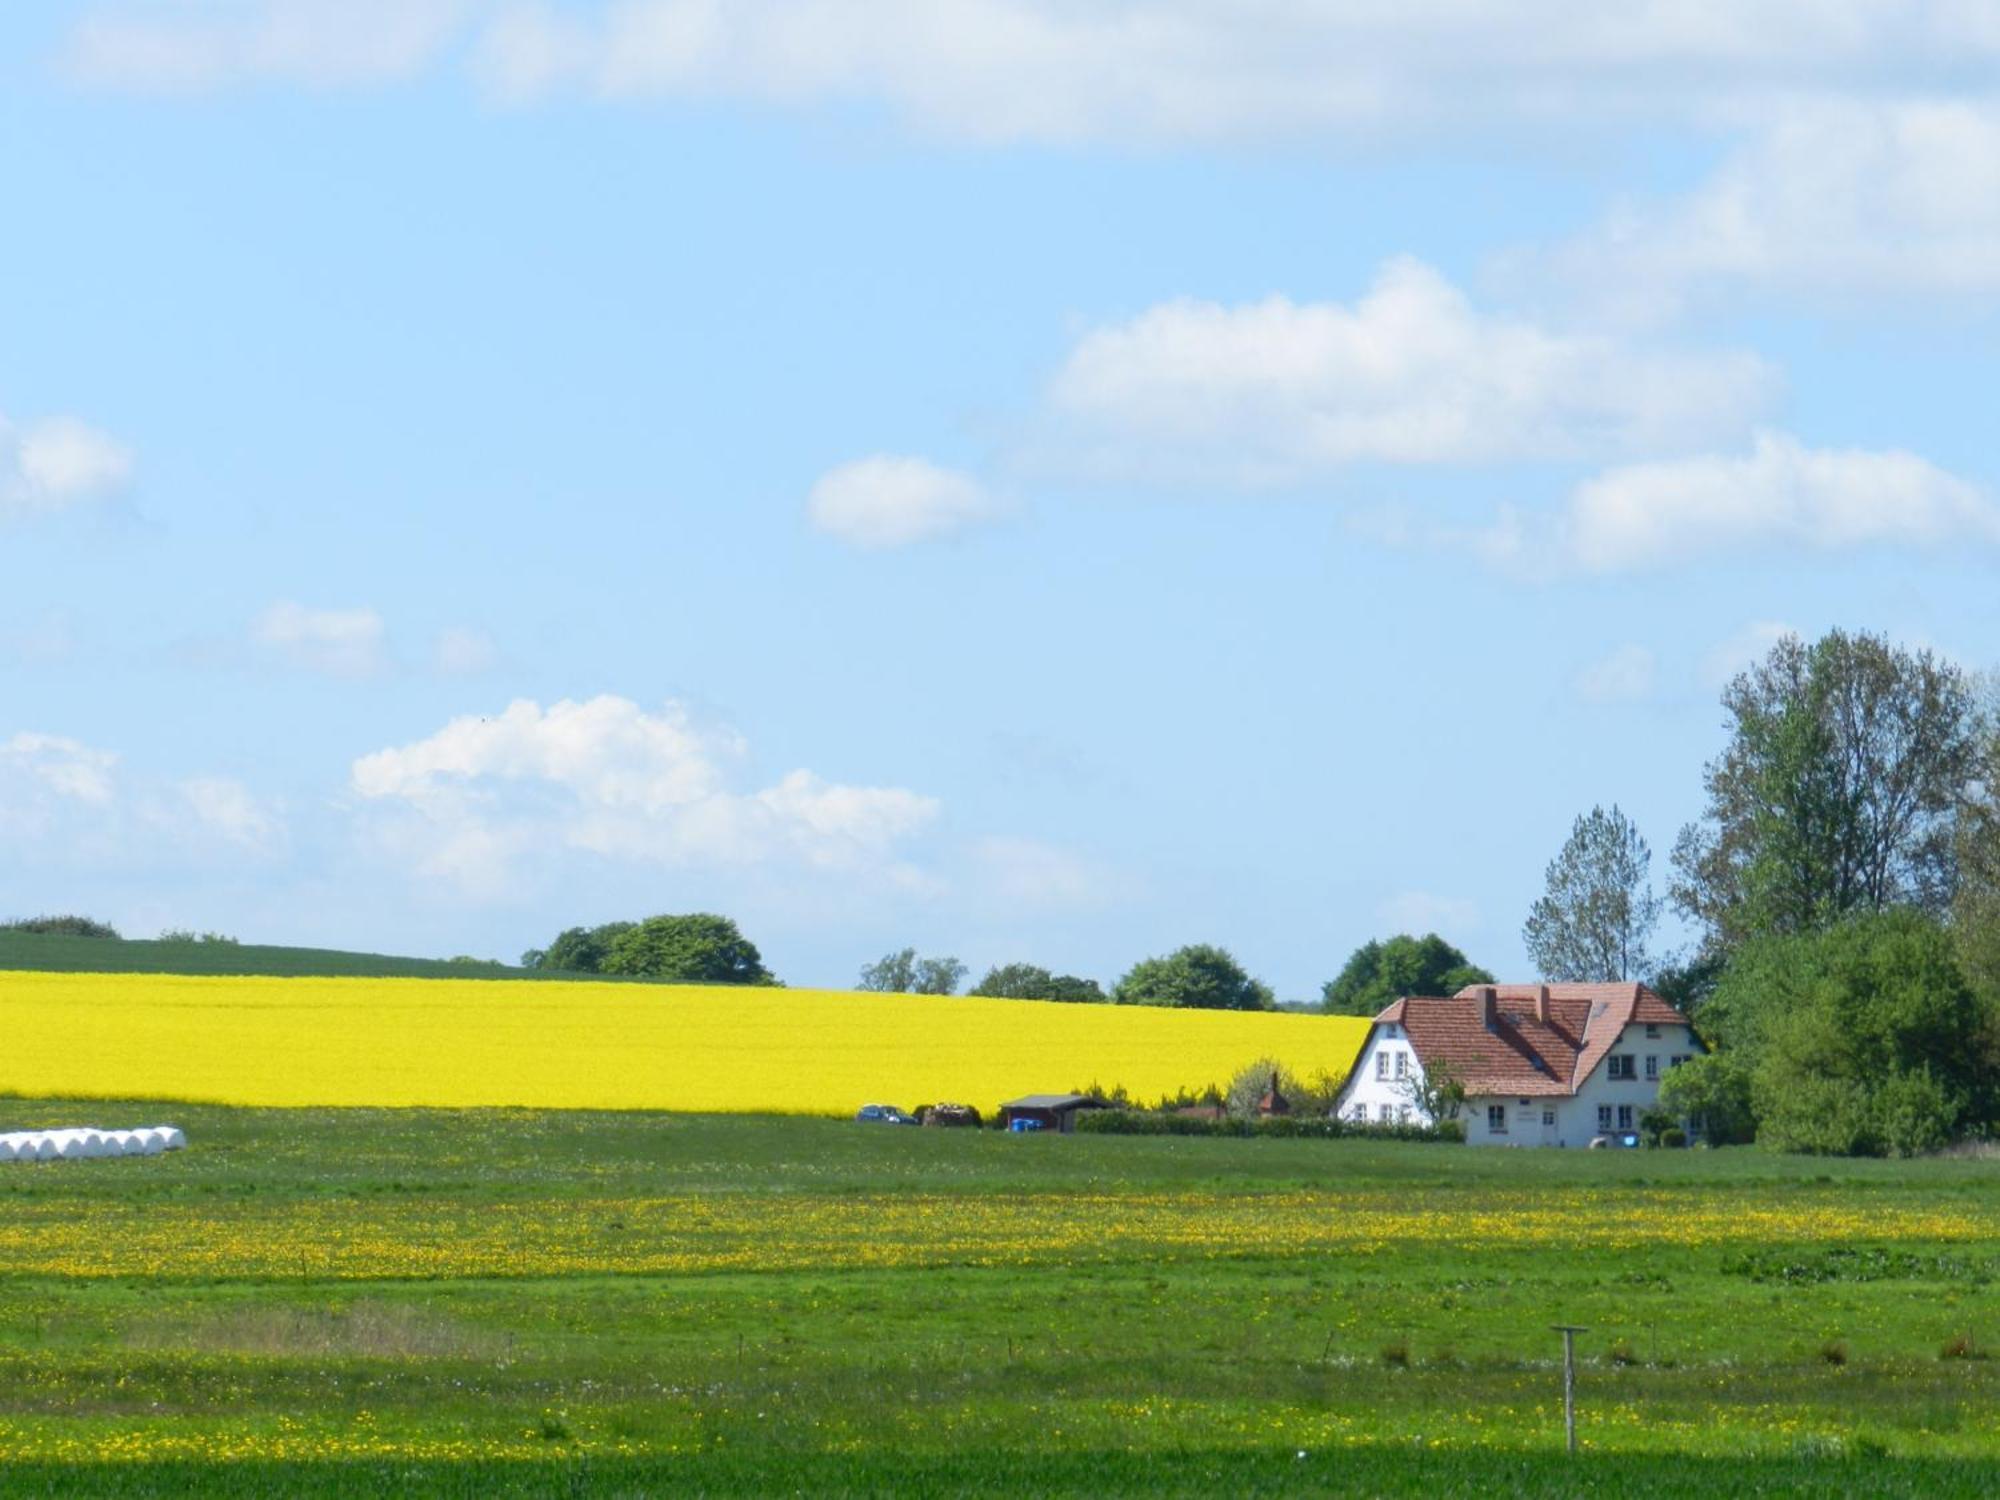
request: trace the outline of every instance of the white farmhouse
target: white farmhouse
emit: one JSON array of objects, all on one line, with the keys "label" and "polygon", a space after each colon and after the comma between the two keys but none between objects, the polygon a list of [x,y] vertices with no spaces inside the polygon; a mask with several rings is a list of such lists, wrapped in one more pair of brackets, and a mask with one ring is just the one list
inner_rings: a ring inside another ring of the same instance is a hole
[{"label": "white farmhouse", "polygon": [[1669,1069],[1705,1049],[1684,1017],[1642,983],[1469,986],[1453,997],[1404,997],[1379,1013],[1333,1109],[1342,1118],[1373,1123],[1431,1123],[1421,1104],[1420,1082],[1439,1064],[1464,1087],[1466,1140],[1472,1144],[1584,1146],[1596,1137],[1634,1132],[1640,1116],[1656,1103],[1659,1081]]}]

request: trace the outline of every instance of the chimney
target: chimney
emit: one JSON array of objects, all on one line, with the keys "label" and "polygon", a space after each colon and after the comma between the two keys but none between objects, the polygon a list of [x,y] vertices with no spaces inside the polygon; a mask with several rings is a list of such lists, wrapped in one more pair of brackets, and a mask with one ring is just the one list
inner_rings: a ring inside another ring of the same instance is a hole
[{"label": "chimney", "polygon": [[1540,1024],[1546,1026],[1550,1023],[1550,990],[1548,984],[1538,984],[1535,1000],[1535,1019]]},{"label": "chimney", "polygon": [[1483,1024],[1489,1030],[1495,1030],[1498,1024],[1497,1001],[1497,987],[1493,985],[1481,985],[1478,990]]}]

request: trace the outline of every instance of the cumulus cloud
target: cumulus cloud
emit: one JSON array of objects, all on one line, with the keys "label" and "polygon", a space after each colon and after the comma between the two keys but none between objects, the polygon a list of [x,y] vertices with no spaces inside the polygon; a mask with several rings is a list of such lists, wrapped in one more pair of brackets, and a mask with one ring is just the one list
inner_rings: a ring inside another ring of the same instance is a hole
[{"label": "cumulus cloud", "polygon": [[1546,257],[1526,257],[1525,267],[1565,285],[1620,300],[1639,313],[1672,311],[1691,291],[1740,287],[1781,291],[1980,293],[2000,292],[2000,99],[1894,101],[1814,100],[1787,105],[1728,155],[1708,178],[1683,197],[1659,202],[1621,204],[1604,222]]},{"label": "cumulus cloud", "polygon": [[373,609],[312,609],[289,600],[272,605],[252,625],[253,642],[291,666],[336,677],[357,678],[374,675],[386,666],[386,630],[382,617]]},{"label": "cumulus cloud", "polygon": [[1720,556],[1778,551],[1821,553],[1876,547],[2000,546],[2000,506],[1975,486],[1906,451],[1812,448],[1783,433],[1761,432],[1747,454],[1707,455],[1615,467],[1581,483],[1555,514],[1504,506],[1490,525],[1470,530],[1399,522],[1372,528],[1381,541],[1461,547],[1508,571],[1547,576],[1568,572],[1612,574],[1670,567]]},{"label": "cumulus cloud", "polygon": [[267,854],[282,846],[287,836],[282,811],[235,779],[203,775],[176,781],[144,774],[127,775],[117,753],[57,734],[21,730],[0,741],[0,831],[43,862],[110,868],[132,868],[183,865],[217,855]]},{"label": "cumulus cloud", "polygon": [[517,862],[531,855],[570,852],[641,864],[724,867],[791,866],[847,870],[886,867],[902,842],[936,820],[937,800],[902,788],[845,785],[796,769],[760,790],[735,790],[731,773],[747,752],[735,734],[701,726],[677,703],[652,713],[623,697],[605,695],[583,702],[517,700],[496,716],[456,718],[426,738],[363,756],[352,764],[351,786],[361,800],[401,815],[384,836],[425,873],[452,881],[473,895],[506,890]]},{"label": "cumulus cloud", "polygon": [[1217,472],[1250,481],[1282,481],[1350,463],[1455,464],[1641,451],[1741,434],[1776,390],[1774,374],[1755,356],[1646,350],[1479,310],[1437,271],[1411,258],[1386,263],[1369,290],[1353,304],[1300,303],[1281,296],[1235,306],[1185,299],[1156,306],[1125,323],[1084,335],[1055,377],[1050,399],[1098,463],[1180,474]]},{"label": "cumulus cloud", "polygon": [[74,418],[58,416],[15,427],[0,417],[0,516],[55,512],[113,491],[128,479],[133,465],[129,450],[106,434]]},{"label": "cumulus cloud", "polygon": [[822,476],[811,489],[807,503],[808,520],[818,530],[861,548],[886,549],[941,538],[995,518],[1000,509],[977,482],[965,475],[914,457],[876,455],[834,468]]},{"label": "cumulus cloud", "polygon": [[983,140],[1159,142],[1294,138],[1511,120],[1546,126],[1583,116],[1683,120],[1747,107],[1774,95],[1947,87],[2000,55],[2000,19],[1975,0],[1700,0],[1611,9],[1587,0],[1408,0],[1396,6],[1331,6],[1291,0],[839,0],[643,0],[553,5],[539,0],[237,0],[200,7],[108,0],[89,9],[67,48],[72,71],[106,86],[192,89],[279,80],[313,86],[378,85],[430,66],[468,65],[492,92],[515,101],[573,92],[608,100],[718,99],[787,105],[874,103],[934,134]]}]

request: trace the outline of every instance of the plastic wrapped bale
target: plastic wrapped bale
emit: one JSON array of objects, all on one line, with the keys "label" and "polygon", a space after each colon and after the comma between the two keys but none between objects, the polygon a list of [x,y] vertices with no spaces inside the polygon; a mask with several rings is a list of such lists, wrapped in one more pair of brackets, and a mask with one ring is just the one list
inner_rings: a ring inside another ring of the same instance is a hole
[{"label": "plastic wrapped bale", "polygon": [[82,1144],[84,1158],[99,1158],[116,1154],[103,1131],[87,1127],[79,1130],[78,1135]]},{"label": "plastic wrapped bale", "polygon": [[136,1150],[143,1155],[158,1155],[165,1149],[165,1137],[161,1131],[153,1127],[142,1127],[132,1132],[136,1139]]},{"label": "plastic wrapped bale", "polygon": [[14,1136],[0,1136],[0,1162],[14,1161],[17,1157],[19,1144]]},{"label": "plastic wrapped bale", "polygon": [[56,1155],[65,1160],[82,1160],[87,1154],[83,1131],[66,1130],[58,1133],[60,1138]]},{"label": "plastic wrapped bale", "polygon": [[106,1140],[111,1144],[113,1154],[121,1156],[142,1154],[143,1146],[139,1132],[132,1130],[118,1130],[109,1133]]},{"label": "plastic wrapped bale", "polygon": [[41,1161],[57,1159],[61,1154],[61,1145],[55,1135],[50,1133],[41,1133],[33,1139],[34,1159]]},{"label": "plastic wrapped bale", "polygon": [[186,1146],[186,1137],[179,1128],[169,1125],[155,1127],[162,1135],[164,1150],[171,1151],[182,1149]]}]

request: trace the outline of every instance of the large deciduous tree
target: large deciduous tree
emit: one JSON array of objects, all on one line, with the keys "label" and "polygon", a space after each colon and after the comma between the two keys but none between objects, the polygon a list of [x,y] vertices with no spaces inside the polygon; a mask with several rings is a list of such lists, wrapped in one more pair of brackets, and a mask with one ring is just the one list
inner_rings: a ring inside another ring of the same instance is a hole
[{"label": "large deciduous tree", "polygon": [[1026,963],[1011,963],[993,968],[967,993],[974,996],[1057,1001],[1075,1003],[1102,1003],[1107,999],[1096,980],[1057,974],[1039,966]]},{"label": "large deciduous tree", "polygon": [[560,932],[546,949],[531,949],[522,955],[522,967],[576,973],[599,973],[614,941],[637,924],[627,921],[615,921],[592,928],[573,927]]},{"label": "large deciduous tree", "polygon": [[1372,1016],[1405,995],[1453,995],[1468,984],[1492,983],[1495,976],[1470,962],[1464,953],[1434,933],[1419,937],[1402,933],[1384,941],[1369,941],[1352,953],[1338,976],[1322,986],[1322,1008],[1329,1013]]},{"label": "large deciduous tree", "polygon": [[907,948],[887,955],[862,970],[857,987],[864,991],[896,993],[946,995],[953,994],[967,971],[965,965],[953,956],[920,958],[914,948]]},{"label": "large deciduous tree", "polygon": [[1547,868],[1545,893],[1533,905],[1523,930],[1524,944],[1542,976],[1552,980],[1578,982],[1627,981],[1652,967],[1647,945],[1662,904],[1650,885],[1650,848],[1615,803],[1609,810],[1597,806],[1578,818],[1560,852]]},{"label": "large deciduous tree", "polygon": [[1959,886],[1953,914],[1953,926],[1962,965],[1989,1004],[2000,1008],[2000,726],[1988,721],[1976,781],[1961,812],[1957,834]]},{"label": "large deciduous tree", "polygon": [[1274,997],[1269,987],[1250,977],[1232,955],[1218,946],[1202,944],[1186,946],[1168,955],[1141,960],[1117,982],[1112,995],[1114,1003],[1171,1007],[1237,1010],[1273,1009]]},{"label": "large deciduous tree", "polygon": [[733,920],[709,913],[654,916],[615,936],[600,968],[606,974],[636,976],[686,983],[768,985],[777,983],[763,964],[758,948],[744,937]]},{"label": "large deciduous tree", "polygon": [[1909,904],[1937,917],[1949,910],[1956,882],[1955,823],[1976,765],[1981,717],[1965,674],[1927,651],[1907,651],[1873,635],[1835,630],[1811,645],[1789,636],[1724,690],[1730,742],[1704,772],[1707,806],[1702,818],[1682,831],[1673,853],[1675,905],[1703,925],[1708,948],[1723,951],[1758,933],[1810,931],[1852,912]]}]

